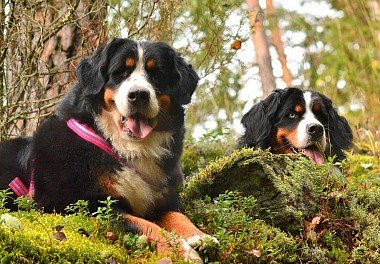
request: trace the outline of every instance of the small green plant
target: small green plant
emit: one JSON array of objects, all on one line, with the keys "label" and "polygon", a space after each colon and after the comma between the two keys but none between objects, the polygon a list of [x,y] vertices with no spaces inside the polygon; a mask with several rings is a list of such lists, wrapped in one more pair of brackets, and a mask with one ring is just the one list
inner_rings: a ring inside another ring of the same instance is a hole
[{"label": "small green plant", "polygon": [[112,205],[116,203],[117,201],[118,200],[113,200],[111,196],[108,196],[106,200],[102,201],[99,201],[100,204],[104,205],[97,208],[97,211],[92,213],[92,217],[93,216],[102,221],[110,222],[112,220],[117,219],[121,216],[119,215],[115,215],[114,210]]},{"label": "small green plant", "polygon": [[6,206],[7,203],[10,198],[10,196],[13,192],[9,189],[3,189],[5,190],[0,190],[0,211],[3,212],[8,212],[9,210]]},{"label": "small green plant", "polygon": [[65,211],[70,214],[74,214],[80,216],[89,216],[90,214],[88,207],[89,203],[88,201],[82,200],[78,200],[76,203],[72,204],[71,204],[65,208]]},{"label": "small green plant", "polygon": [[16,199],[15,200],[14,202],[17,206],[19,211],[34,212],[36,211],[36,204],[34,200],[24,196],[21,196]]},{"label": "small green plant", "polygon": [[279,230],[268,225],[261,220],[257,220],[252,217],[253,211],[257,209],[256,199],[251,196],[245,197],[235,191],[228,191],[211,200],[208,196],[201,200],[194,200],[184,205],[188,214],[191,218],[205,233],[212,234],[219,240],[218,250],[212,247],[198,248],[197,249],[205,261],[213,261],[217,260],[221,263],[269,263],[272,261],[279,263],[285,263],[294,262],[299,259],[297,251],[299,246],[296,240]]}]

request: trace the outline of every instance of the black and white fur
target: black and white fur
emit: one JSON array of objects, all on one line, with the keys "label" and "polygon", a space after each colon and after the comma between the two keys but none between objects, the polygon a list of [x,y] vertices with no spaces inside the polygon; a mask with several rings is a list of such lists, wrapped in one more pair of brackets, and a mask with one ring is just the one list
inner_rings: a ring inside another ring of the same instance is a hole
[{"label": "black and white fur", "polygon": [[[0,188],[4,190],[17,175],[28,187],[32,171],[35,183],[35,191],[34,198],[38,206],[47,212],[63,212],[65,207],[79,200],[88,200],[92,211],[97,210],[98,202],[111,196],[118,201],[114,209],[123,213],[123,229],[145,234],[152,240],[157,240],[159,246],[162,239],[158,228],[172,229],[184,238],[179,245],[185,258],[200,259],[185,240],[193,241],[195,236],[201,238],[206,235],[194,227],[187,218],[179,213],[179,205],[178,188],[184,183],[179,161],[183,146],[184,128],[184,105],[188,104],[197,85],[199,78],[191,65],[187,64],[181,56],[167,44],[160,42],[138,42],[128,39],[117,38],[88,58],[83,60],[76,71],[77,81],[60,102],[54,114],[42,123],[30,139],[14,139],[0,143]],[[77,135],[65,124],[72,117],[87,125],[105,138],[124,162],[121,163],[95,145],[84,140]],[[181,220],[178,225],[174,225],[177,218]]]},{"label": "black and white fur", "polygon": [[270,148],[273,153],[295,153],[302,152],[318,163],[323,163],[328,156],[335,156],[336,160],[341,160],[345,158],[343,151],[351,146],[353,137],[352,132],[345,118],[339,115],[332,105],[332,101],[323,94],[311,90],[306,91],[296,88],[277,89],[265,99],[252,107],[243,117],[241,121],[245,129],[244,135],[240,138],[238,147],[249,147],[266,149]]}]

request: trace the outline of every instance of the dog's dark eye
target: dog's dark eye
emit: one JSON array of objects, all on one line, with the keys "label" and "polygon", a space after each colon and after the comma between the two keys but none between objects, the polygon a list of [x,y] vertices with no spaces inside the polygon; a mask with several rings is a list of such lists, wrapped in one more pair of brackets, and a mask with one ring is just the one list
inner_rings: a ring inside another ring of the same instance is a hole
[{"label": "dog's dark eye", "polygon": [[114,71],[114,76],[116,76],[120,78],[127,78],[130,74],[131,71],[127,69],[121,69],[119,70],[115,72]]},{"label": "dog's dark eye", "polygon": [[298,114],[294,113],[290,113],[289,116],[289,118],[294,119],[298,118],[300,116]]},{"label": "dog's dark eye", "polygon": [[120,73],[120,76],[126,78],[130,75],[130,72],[129,71],[125,71],[125,72]]}]

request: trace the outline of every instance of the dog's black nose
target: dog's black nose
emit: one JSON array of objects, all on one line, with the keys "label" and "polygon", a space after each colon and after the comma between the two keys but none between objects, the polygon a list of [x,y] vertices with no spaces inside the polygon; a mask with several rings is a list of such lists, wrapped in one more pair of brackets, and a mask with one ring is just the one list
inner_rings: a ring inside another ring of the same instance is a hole
[{"label": "dog's black nose", "polygon": [[307,132],[312,138],[313,139],[318,139],[323,136],[324,130],[323,126],[319,124],[314,123],[312,124],[307,125]]},{"label": "dog's black nose", "polygon": [[129,90],[128,97],[128,101],[133,104],[148,103],[150,98],[150,93],[148,89],[137,87],[139,88],[132,88],[130,92]]}]

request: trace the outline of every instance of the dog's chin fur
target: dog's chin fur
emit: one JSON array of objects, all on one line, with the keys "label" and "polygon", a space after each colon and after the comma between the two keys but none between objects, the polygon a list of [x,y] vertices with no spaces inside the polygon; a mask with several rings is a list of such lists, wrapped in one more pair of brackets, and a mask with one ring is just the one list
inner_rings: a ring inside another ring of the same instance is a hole
[{"label": "dog's chin fur", "polygon": [[109,110],[111,111],[103,110],[95,119],[96,125],[106,139],[110,140],[113,147],[121,157],[129,160],[149,158],[161,159],[166,156],[170,155],[169,145],[172,140],[172,132],[159,131],[152,131],[151,134],[142,140],[128,139],[121,135],[121,131],[117,124],[120,117],[119,112],[115,109]]}]

